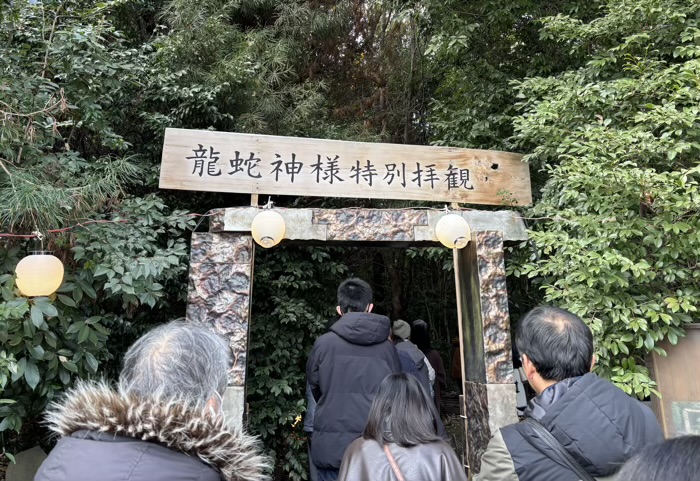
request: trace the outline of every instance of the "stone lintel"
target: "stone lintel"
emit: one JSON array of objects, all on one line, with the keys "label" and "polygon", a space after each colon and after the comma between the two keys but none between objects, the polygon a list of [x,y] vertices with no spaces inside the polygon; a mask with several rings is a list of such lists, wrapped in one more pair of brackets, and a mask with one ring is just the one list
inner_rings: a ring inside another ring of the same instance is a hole
[{"label": "stone lintel", "polygon": [[[434,232],[435,226],[440,217],[444,216],[447,212],[435,210],[407,209],[300,209],[275,208],[285,219],[287,230],[284,239],[295,240],[341,241],[357,241],[438,242]],[[525,225],[518,213],[511,211],[486,211],[470,210],[459,212],[469,223],[473,231],[502,231],[503,241],[516,241],[528,239]],[[253,207],[239,207],[215,210],[211,220],[211,231],[232,232],[250,232],[252,220],[261,209]]]}]

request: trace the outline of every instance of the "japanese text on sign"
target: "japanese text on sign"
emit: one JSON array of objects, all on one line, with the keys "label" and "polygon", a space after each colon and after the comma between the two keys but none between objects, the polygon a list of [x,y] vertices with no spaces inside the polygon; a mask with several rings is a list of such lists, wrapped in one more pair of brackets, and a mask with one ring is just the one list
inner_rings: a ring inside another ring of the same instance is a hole
[{"label": "japanese text on sign", "polygon": [[[306,163],[298,160],[296,153],[291,153],[289,159],[283,160],[281,154],[275,152],[275,160],[269,163],[269,175],[276,182],[285,179],[294,184],[295,176],[301,175],[305,166],[317,184],[325,182],[331,185],[348,180],[357,184],[365,183],[370,187],[377,184],[373,177],[379,176],[378,167],[384,175],[381,181],[390,186],[396,180],[404,189],[407,185],[406,180],[407,165],[403,161],[400,166],[394,163],[374,164],[370,159],[363,162],[357,160],[347,180],[339,175],[339,156],[324,156],[318,153],[315,161]],[[246,175],[251,178],[258,179],[263,177],[258,167],[265,171],[266,163],[251,152],[245,161],[240,155],[240,151],[235,151],[235,158],[226,162],[221,160],[214,146],[199,144],[192,151],[193,155],[185,157],[192,162],[192,175],[216,177],[222,174],[221,167],[230,163],[231,169],[227,175]],[[410,181],[422,188],[423,184],[434,190],[437,183],[444,181],[449,189],[475,189],[470,180],[469,168],[455,168],[450,164],[446,170],[440,174],[435,168],[435,164],[423,165],[418,161],[408,167]]]},{"label": "japanese text on sign", "polygon": [[505,152],[426,146],[368,143],[176,129],[166,129],[160,183],[161,188],[190,190],[308,196],[403,199],[502,205],[504,198],[521,205],[528,205],[531,201],[528,164],[521,162],[522,155]]}]

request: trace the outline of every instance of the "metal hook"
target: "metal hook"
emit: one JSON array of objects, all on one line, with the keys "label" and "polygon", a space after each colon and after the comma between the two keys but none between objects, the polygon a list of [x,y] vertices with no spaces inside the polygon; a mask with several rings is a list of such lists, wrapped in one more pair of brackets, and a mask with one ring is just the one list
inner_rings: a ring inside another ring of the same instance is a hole
[{"label": "metal hook", "polygon": [[39,228],[35,226],[35,228],[36,230],[31,233],[40,241],[41,249],[42,252],[44,249],[43,240],[44,236],[45,235],[38,230],[38,229]]}]

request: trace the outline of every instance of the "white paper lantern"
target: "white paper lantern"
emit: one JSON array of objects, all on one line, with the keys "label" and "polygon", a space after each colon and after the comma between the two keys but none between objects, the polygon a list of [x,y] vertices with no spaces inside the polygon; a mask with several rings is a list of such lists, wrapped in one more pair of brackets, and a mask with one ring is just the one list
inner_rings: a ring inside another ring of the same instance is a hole
[{"label": "white paper lantern", "polygon": [[283,217],[279,213],[272,210],[264,210],[256,215],[252,222],[251,229],[253,238],[257,244],[265,248],[270,248],[279,243],[284,237],[286,229],[286,225]]},{"label": "white paper lantern", "polygon": [[439,219],[435,228],[435,234],[439,241],[448,248],[453,248],[461,249],[467,245],[471,238],[471,230],[467,221],[461,215],[453,214],[447,214]]},{"label": "white paper lantern", "polygon": [[56,257],[46,252],[38,252],[30,255],[22,259],[17,265],[15,270],[16,276],[16,285],[22,294],[28,297],[43,296],[47,296],[52,294],[59,288],[63,281],[64,269],[62,262]]}]

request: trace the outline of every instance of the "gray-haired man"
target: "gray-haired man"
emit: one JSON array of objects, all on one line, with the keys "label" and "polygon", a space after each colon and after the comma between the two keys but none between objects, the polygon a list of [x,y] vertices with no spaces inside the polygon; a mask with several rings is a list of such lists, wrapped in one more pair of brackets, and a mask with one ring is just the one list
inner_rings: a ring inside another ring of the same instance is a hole
[{"label": "gray-haired man", "polygon": [[96,481],[126,480],[131,481],[190,480],[213,481],[256,481],[266,479],[263,473],[267,464],[254,439],[237,430],[230,430],[223,422],[222,401],[230,359],[230,350],[225,341],[204,327],[182,322],[173,322],[154,329],[138,340],[127,352],[116,391],[105,383],[80,382],[61,402],[50,406],[47,417],[51,430],[63,436],[37,473],[34,481],[73,481],[81,479]]}]

